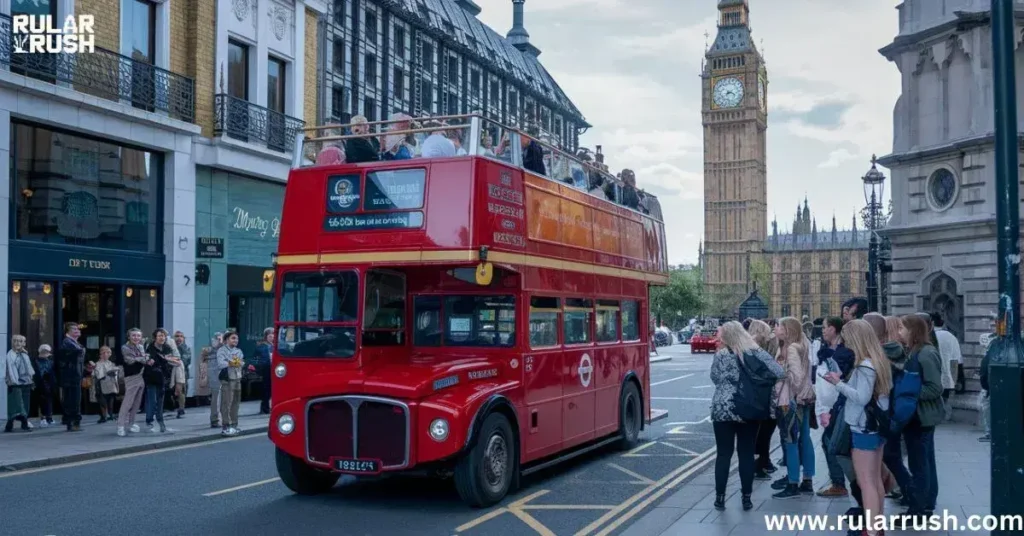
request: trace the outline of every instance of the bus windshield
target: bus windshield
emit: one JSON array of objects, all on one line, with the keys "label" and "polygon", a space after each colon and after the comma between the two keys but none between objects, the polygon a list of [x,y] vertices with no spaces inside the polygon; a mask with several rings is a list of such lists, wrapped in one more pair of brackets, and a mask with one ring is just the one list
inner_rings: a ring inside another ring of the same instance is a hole
[{"label": "bus windshield", "polygon": [[352,358],[356,353],[356,324],[358,312],[358,275],[353,271],[332,272],[290,272],[283,275],[279,317],[278,352],[282,357],[323,358]]},{"label": "bus windshield", "polygon": [[512,347],[515,343],[515,297],[511,295],[449,295],[445,296],[417,296],[414,301],[415,315],[414,345],[422,347]]}]

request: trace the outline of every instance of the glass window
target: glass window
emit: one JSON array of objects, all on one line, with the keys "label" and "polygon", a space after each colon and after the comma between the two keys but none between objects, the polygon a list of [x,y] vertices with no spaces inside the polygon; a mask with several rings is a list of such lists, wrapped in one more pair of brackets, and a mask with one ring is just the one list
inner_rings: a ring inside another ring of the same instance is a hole
[{"label": "glass window", "polygon": [[227,87],[229,96],[248,101],[249,61],[248,55],[249,51],[248,46],[233,40],[229,40],[228,49],[228,76]]},{"label": "glass window", "polygon": [[41,344],[55,344],[55,287],[49,283],[34,281],[24,281],[14,280],[11,287],[11,308],[12,334],[19,334],[25,336],[27,347],[32,356],[36,356],[36,351]]},{"label": "glass window", "polygon": [[364,302],[363,334],[362,339],[363,346],[399,346],[404,344],[404,326],[406,295],[406,282],[404,274],[374,270],[370,270],[366,276],[366,290]]},{"label": "glass window", "polygon": [[336,39],[332,45],[332,58],[334,71],[338,74],[343,74],[345,71],[345,53],[344,40]]},{"label": "glass window", "polygon": [[145,0],[121,0],[121,16],[123,23],[122,37],[131,48],[129,55],[133,60],[151,64],[155,64],[155,40],[156,4]]},{"label": "glass window", "polygon": [[159,239],[162,178],[162,155],[101,141],[23,124],[14,124],[14,152],[16,211],[14,235],[17,239],[154,253],[163,250]]},{"label": "glass window", "polygon": [[414,302],[414,320],[415,324],[414,341],[414,346],[441,346],[442,333],[441,326],[441,298],[437,296],[418,296]]},{"label": "glass window", "polygon": [[445,327],[445,346],[455,346],[512,347],[515,341],[515,296],[447,296],[444,303]]},{"label": "glass window", "polygon": [[311,326],[289,325],[279,327],[277,338],[277,353],[284,358],[352,358],[355,354],[355,328],[351,327],[331,326]]},{"label": "glass window", "polygon": [[405,58],[406,43],[404,27],[394,26],[394,49],[397,56],[401,58]]},{"label": "glass window", "polygon": [[285,114],[286,80],[285,78],[286,68],[285,62],[272,57],[268,59],[268,83],[267,108],[280,114]]},{"label": "glass window", "polygon": [[368,87],[377,88],[377,60],[375,55],[371,54],[365,54],[365,63],[364,82]]},{"label": "glass window", "polygon": [[405,78],[404,71],[399,67],[395,67],[393,74],[393,92],[396,97],[400,99],[405,99]]},{"label": "glass window", "polygon": [[364,98],[364,115],[369,122],[373,122],[377,121],[376,105],[376,101],[372,98]]},{"label": "glass window", "polygon": [[534,348],[555,346],[558,344],[557,331],[558,322],[561,306],[559,298],[533,297],[530,303],[530,347]]},{"label": "glass window", "polygon": [[354,271],[315,273],[289,272],[284,275],[279,315],[279,322],[318,323],[356,323],[358,311],[358,277]]},{"label": "glass window", "polygon": [[639,310],[639,304],[635,301],[623,301],[621,305],[622,338],[624,342],[639,341],[640,337]]},{"label": "glass window", "polygon": [[596,340],[599,342],[615,342],[619,340],[618,331],[619,305],[618,301],[598,300],[595,319],[596,331]]},{"label": "glass window", "polygon": [[584,344],[592,341],[591,334],[591,317],[593,314],[593,304],[592,300],[586,299],[566,299],[563,317],[563,336],[565,344]]}]

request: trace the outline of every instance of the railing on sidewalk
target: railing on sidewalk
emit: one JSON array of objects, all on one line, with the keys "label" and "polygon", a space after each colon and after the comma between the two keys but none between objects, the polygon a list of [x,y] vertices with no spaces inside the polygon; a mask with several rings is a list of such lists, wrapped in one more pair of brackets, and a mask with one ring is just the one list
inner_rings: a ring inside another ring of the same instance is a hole
[{"label": "railing on sidewalk", "polygon": [[215,116],[214,135],[219,136],[224,135],[243,142],[264,144],[269,149],[280,152],[287,152],[291,150],[296,136],[304,126],[304,121],[226,94],[216,94],[215,99]]},{"label": "railing on sidewalk", "polygon": [[13,47],[12,20],[9,15],[0,14],[0,69],[23,75],[49,83],[68,87],[76,91],[116,102],[130,103],[133,107],[152,112],[164,113],[173,118],[188,122],[195,122],[194,82],[191,78],[97,47],[91,53],[85,52],[77,54],[60,53],[24,53]]}]

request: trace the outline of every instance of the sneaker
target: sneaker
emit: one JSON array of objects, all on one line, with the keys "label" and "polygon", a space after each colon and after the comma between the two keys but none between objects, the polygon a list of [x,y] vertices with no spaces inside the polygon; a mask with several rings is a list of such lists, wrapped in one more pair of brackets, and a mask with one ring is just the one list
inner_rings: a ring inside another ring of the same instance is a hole
[{"label": "sneaker", "polygon": [[771,476],[763,469],[757,469],[754,474],[754,480],[760,480],[764,481],[771,480]]},{"label": "sneaker", "polygon": [[777,471],[777,467],[771,464],[771,463],[767,463],[769,464],[764,468],[763,468],[766,473],[771,474],[775,473]]},{"label": "sneaker", "polygon": [[807,494],[814,494],[813,485],[812,480],[806,479],[802,481],[799,487],[799,492]]},{"label": "sneaker", "polygon": [[50,423],[47,421],[43,419],[40,419],[39,422],[39,427],[42,428],[46,428],[48,427]]},{"label": "sneaker", "polygon": [[894,489],[884,496],[888,499],[899,501],[903,498],[903,495],[898,489]]},{"label": "sneaker", "polygon": [[801,496],[798,485],[794,484],[787,484],[785,488],[781,491],[779,493],[773,494],[773,498],[780,499],[789,499],[796,498]]},{"label": "sneaker", "polygon": [[141,429],[140,428],[138,424],[132,424],[129,430],[132,433],[139,433]]},{"label": "sneaker", "polygon": [[117,431],[117,435],[120,437],[124,437],[126,436],[126,432],[124,427],[118,427]]},{"label": "sneaker", "polygon": [[151,424],[152,425],[148,425],[148,432],[153,433],[159,432],[158,431],[158,430],[155,426]]},{"label": "sneaker", "polygon": [[720,511],[725,509],[725,494],[717,494],[714,503],[714,508]]},{"label": "sneaker", "polygon": [[226,428],[225,428],[221,430],[221,435],[225,436],[229,436],[230,434],[230,430]]},{"label": "sneaker", "polygon": [[771,488],[774,490],[782,490],[786,488],[789,484],[788,477],[783,477],[778,479],[771,484]]},{"label": "sneaker", "polygon": [[30,430],[31,430],[35,427],[34,426],[31,421],[26,418],[24,422],[25,424],[25,429]]},{"label": "sneaker", "polygon": [[840,486],[833,484],[817,492],[818,497],[836,498],[845,497],[849,496],[848,490],[844,486]]},{"label": "sneaker", "polygon": [[239,435],[241,431],[237,428],[236,427],[232,427],[230,428],[229,429],[229,435],[231,436],[235,436]]}]

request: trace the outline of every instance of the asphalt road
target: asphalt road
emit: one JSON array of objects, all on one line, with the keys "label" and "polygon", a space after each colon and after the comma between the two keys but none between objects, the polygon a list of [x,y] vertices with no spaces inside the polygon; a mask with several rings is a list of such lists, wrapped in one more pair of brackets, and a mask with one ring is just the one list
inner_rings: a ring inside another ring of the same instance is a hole
[{"label": "asphalt road", "polygon": [[669,410],[669,416],[645,430],[641,446],[627,453],[603,450],[529,477],[518,492],[490,510],[473,510],[463,505],[450,482],[414,479],[395,479],[373,483],[355,483],[345,480],[330,493],[319,497],[295,497],[277,479],[271,443],[263,435],[244,437],[51,468],[0,475],[0,501],[6,514],[0,524],[0,534],[73,536],[78,535],[214,534],[275,535],[342,534],[346,536],[437,535],[543,535],[601,536],[620,533],[649,509],[713,463],[713,437],[708,416],[712,390],[708,376],[711,355],[690,356],[686,345],[660,349],[661,355],[674,355],[673,361],[652,365],[652,407]]}]

